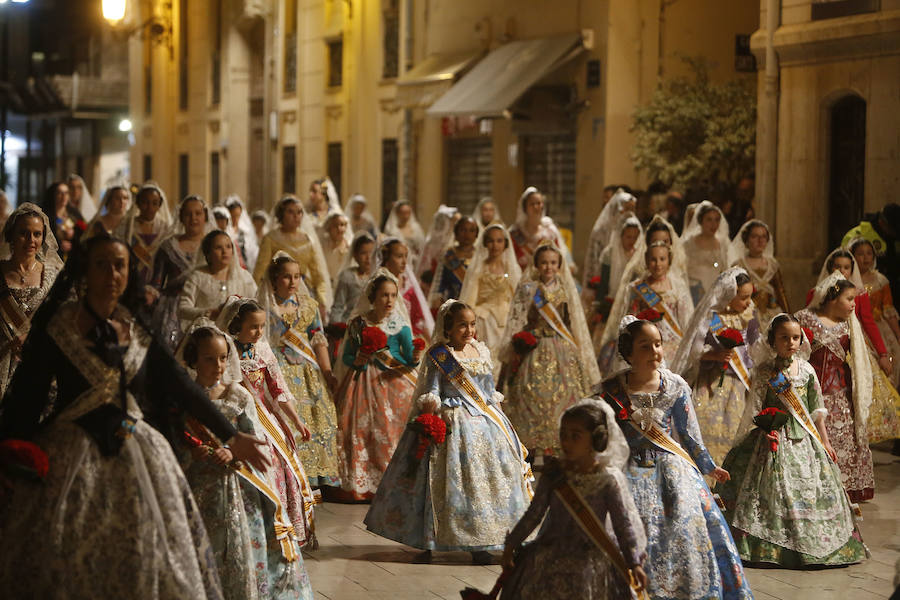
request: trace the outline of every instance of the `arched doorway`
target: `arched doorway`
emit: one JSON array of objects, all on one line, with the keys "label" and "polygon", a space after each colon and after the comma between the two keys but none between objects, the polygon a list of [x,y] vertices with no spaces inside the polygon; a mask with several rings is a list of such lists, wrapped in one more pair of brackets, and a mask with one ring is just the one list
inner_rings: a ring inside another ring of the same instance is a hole
[{"label": "arched doorway", "polygon": [[828,229],[829,249],[839,245],[846,231],[859,223],[863,216],[864,202],[866,127],[866,101],[857,96],[846,96],[835,103],[830,110],[830,128],[831,132],[829,170],[829,222]]}]

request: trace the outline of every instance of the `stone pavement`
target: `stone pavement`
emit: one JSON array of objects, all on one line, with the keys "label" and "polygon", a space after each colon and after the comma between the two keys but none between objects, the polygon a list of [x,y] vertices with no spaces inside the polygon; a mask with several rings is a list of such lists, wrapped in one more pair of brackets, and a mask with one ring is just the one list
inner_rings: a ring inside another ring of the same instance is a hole
[{"label": "stone pavement", "polygon": [[[317,524],[320,550],[303,554],[317,600],[407,600],[434,599],[459,600],[459,591],[470,585],[485,591],[490,589],[500,571],[498,566],[473,566],[465,562],[471,559],[467,553],[438,553],[433,565],[418,565],[409,563],[417,550],[386,540],[366,531],[362,521],[367,509],[367,505],[345,505],[328,503],[317,507]],[[900,555],[900,459],[880,449],[875,449],[876,498],[862,505],[864,521],[859,526],[873,556],[862,564],[841,568],[799,571],[768,568],[747,568],[746,573],[756,600],[871,600],[888,598],[893,591],[894,566]]]}]

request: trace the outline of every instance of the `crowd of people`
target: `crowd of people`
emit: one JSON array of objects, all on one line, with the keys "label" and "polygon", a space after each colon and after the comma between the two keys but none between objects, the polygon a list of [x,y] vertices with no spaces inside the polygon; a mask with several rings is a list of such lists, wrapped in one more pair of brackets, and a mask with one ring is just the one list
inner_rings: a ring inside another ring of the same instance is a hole
[{"label": "crowd of people", "polygon": [[[477,565],[499,561],[505,569],[491,595],[465,589],[468,598],[623,598],[633,594],[658,599],[753,598],[743,566],[767,563],[789,568],[854,564],[868,555],[854,520],[876,491],[870,443],[900,439],[900,325],[892,299],[900,207],[892,205],[850,230],[842,245],[828,255],[804,308],[789,306],[769,227],[757,218],[730,225],[720,208],[707,200],[687,207],[675,227],[663,213],[641,221],[635,214],[637,199],[625,189],[612,189],[594,225],[580,270],[539,189],[526,188],[507,227],[496,202],[485,197],[470,216],[441,204],[426,235],[407,200],[393,205],[382,229],[359,194],[342,206],[329,179],[312,182],[307,199],[286,195],[268,212],[249,212],[239,197],[230,195],[215,206],[192,194],[171,207],[160,185],[111,185],[97,207],[80,176],[48,188],[43,207],[24,202],[6,217],[0,243],[0,531],[8,549],[0,558],[0,577],[13,597],[96,596],[171,598],[313,598],[302,554],[318,550],[315,507],[323,501],[371,503],[364,521],[369,531],[418,549],[414,562],[430,563],[435,552],[466,551]],[[887,259],[887,277],[876,265]]]}]

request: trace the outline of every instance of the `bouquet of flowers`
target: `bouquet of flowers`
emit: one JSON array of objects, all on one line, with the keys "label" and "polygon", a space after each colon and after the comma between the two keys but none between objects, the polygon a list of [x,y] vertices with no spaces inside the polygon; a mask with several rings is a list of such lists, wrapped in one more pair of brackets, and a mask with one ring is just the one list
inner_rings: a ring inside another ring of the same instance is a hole
[{"label": "bouquet of flowers", "polygon": [[408,426],[417,433],[419,437],[414,456],[416,461],[420,461],[424,456],[427,450],[430,445],[440,445],[444,442],[449,431],[443,419],[438,415],[427,413],[423,413],[414,419]]},{"label": "bouquet of flowers", "polygon": [[533,350],[537,344],[537,340],[531,332],[523,330],[513,335],[512,340],[514,351],[520,356],[524,356]]},{"label": "bouquet of flowers", "polygon": [[8,439],[0,442],[0,469],[11,475],[18,475],[27,479],[40,481],[45,478],[49,470],[49,460],[47,455],[42,449],[32,442],[18,439]]},{"label": "bouquet of flowers", "polygon": [[598,291],[602,283],[602,277],[598,275],[591,278],[588,283],[588,287],[595,291]]},{"label": "bouquet of flowers", "polygon": [[414,351],[414,355],[420,353],[424,350],[425,346],[425,341],[421,338],[415,337],[412,342]]},{"label": "bouquet of flowers", "polygon": [[380,328],[372,326],[368,326],[363,328],[360,334],[360,342],[359,353],[366,356],[370,356],[387,345],[387,336]]},{"label": "bouquet of flowers", "polygon": [[662,320],[663,317],[661,313],[652,308],[648,308],[639,312],[635,315],[637,319],[642,320],[648,321],[652,323],[656,323]]},{"label": "bouquet of flowers", "polygon": [[[716,341],[726,350],[732,350],[737,347],[745,344],[742,334],[739,330],[732,328],[727,328],[721,330],[715,334]],[[725,374],[728,368],[728,362],[723,363],[718,386],[721,387],[723,383]]]},{"label": "bouquet of flowers", "polygon": [[[790,417],[789,413],[773,407],[770,407],[763,410],[753,418],[754,424],[759,428],[767,433],[771,433],[780,429],[786,425]],[[778,448],[778,441],[773,439],[770,443],[770,450],[773,454],[777,452]]]}]

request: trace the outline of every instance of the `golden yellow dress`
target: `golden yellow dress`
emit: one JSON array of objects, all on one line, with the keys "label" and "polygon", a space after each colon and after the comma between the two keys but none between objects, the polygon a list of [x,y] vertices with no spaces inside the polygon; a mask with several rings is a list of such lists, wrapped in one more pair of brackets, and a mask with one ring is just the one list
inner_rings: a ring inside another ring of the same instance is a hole
[{"label": "golden yellow dress", "polygon": [[306,239],[301,239],[302,232],[288,235],[278,229],[274,229],[265,235],[260,245],[259,253],[252,277],[260,284],[274,255],[280,251],[284,251],[299,263],[302,275],[307,286],[321,304],[329,308],[332,301],[331,287],[328,275],[322,265],[324,257],[318,255],[317,250],[308,235],[302,235]]}]

